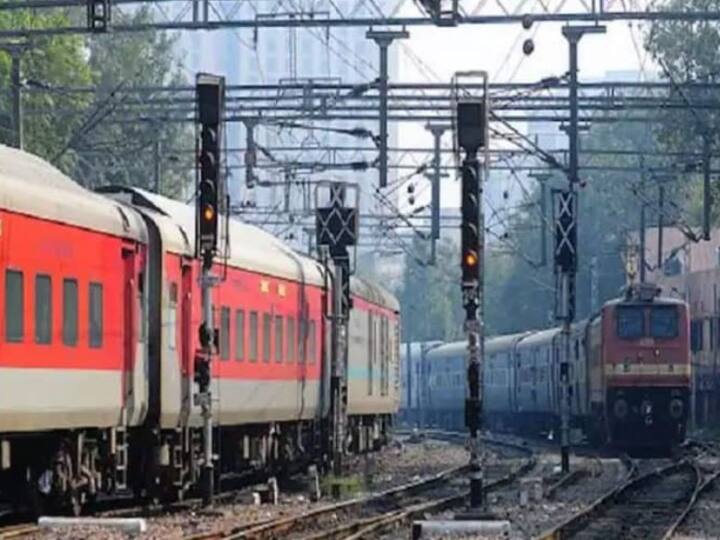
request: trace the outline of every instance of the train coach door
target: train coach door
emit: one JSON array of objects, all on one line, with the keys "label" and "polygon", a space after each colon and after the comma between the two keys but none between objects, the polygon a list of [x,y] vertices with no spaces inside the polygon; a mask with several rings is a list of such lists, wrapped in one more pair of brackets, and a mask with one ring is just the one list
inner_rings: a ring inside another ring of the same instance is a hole
[{"label": "train coach door", "polygon": [[194,345],[192,337],[192,297],[193,277],[192,266],[189,260],[183,260],[181,270],[180,325],[180,347],[183,403],[182,410],[183,416],[190,413],[193,379],[191,365],[193,361],[193,349]]},{"label": "train coach door", "polygon": [[135,277],[135,250],[131,248],[123,248],[122,252],[123,266],[123,363],[123,377],[122,381],[123,399],[127,405],[132,405],[126,401],[131,400],[132,388],[132,381],[135,345],[135,331],[136,327],[134,310],[136,282]]}]

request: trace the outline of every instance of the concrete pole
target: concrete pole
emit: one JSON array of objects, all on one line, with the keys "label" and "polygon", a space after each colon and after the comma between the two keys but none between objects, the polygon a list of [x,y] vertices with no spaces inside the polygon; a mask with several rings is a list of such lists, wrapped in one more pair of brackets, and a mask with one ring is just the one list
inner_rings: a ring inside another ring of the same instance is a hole
[{"label": "concrete pole", "polygon": [[658,187],[658,232],[657,263],[657,270],[662,273],[663,259],[663,238],[664,220],[663,216],[664,212],[664,206],[665,190],[664,185],[660,184]]},{"label": "concrete pole", "polygon": [[255,127],[257,124],[257,119],[253,118],[248,118],[243,121],[246,132],[246,147],[244,159],[245,163],[246,188],[253,188],[255,184],[256,178],[254,170],[257,160],[257,152],[255,142]]},{"label": "concrete pole", "polygon": [[160,194],[161,192],[161,178],[162,174],[161,167],[161,160],[162,144],[159,138],[159,136],[156,132],[156,137],[154,141],[153,149],[154,169],[154,189],[155,193]]},{"label": "concrete pole", "polygon": [[[605,33],[605,27],[597,26],[564,26],[562,32],[569,45],[569,92],[570,120],[568,128],[569,150],[569,165],[568,169],[570,202],[574,226],[577,231],[577,185],[579,181],[579,143],[578,70],[578,44],[584,33]],[[575,308],[575,285],[577,254],[575,254],[575,263],[570,271],[563,273],[561,281],[563,301],[565,307],[562,330],[565,344],[565,354],[560,365],[561,385],[561,465],[563,473],[569,472],[570,405],[570,394],[571,390],[569,376],[571,348],[571,326],[573,321]]]},{"label": "concrete pole", "polygon": [[408,415],[407,420],[410,425],[412,422],[412,401],[413,395],[412,391],[413,373],[413,368],[411,344],[410,340],[406,337],[406,367],[407,371],[406,378],[407,392],[406,390],[407,410]]},{"label": "concrete pole", "polygon": [[539,202],[541,214],[540,231],[540,266],[545,267],[547,264],[547,253],[548,211],[547,204],[548,182],[552,176],[546,172],[530,173],[528,176],[536,180],[540,185],[540,198]]},{"label": "concrete pole", "polygon": [[703,240],[710,240],[710,224],[712,201],[712,195],[710,189],[710,176],[711,154],[711,143],[710,134],[705,130],[703,134],[703,220]]},{"label": "concrete pole", "polygon": [[639,248],[640,252],[639,261],[639,279],[641,284],[646,282],[646,211],[645,192],[646,184],[645,180],[644,159],[642,155],[640,159],[641,178],[640,185],[640,199],[641,203],[640,212],[639,237]]},{"label": "concrete pole", "polygon": [[373,30],[372,28],[366,32],[367,39],[373,39],[379,47],[380,51],[379,66],[379,114],[380,118],[379,125],[379,188],[387,187],[388,169],[388,52],[388,48],[395,39],[405,39],[409,37],[409,33],[405,30],[399,31],[395,31]]},{"label": "concrete pole", "polygon": [[12,116],[14,136],[13,146],[19,149],[23,149],[24,142],[23,123],[22,96],[21,65],[20,50],[14,48],[10,50],[11,56],[11,88]]},{"label": "concrete pole", "polygon": [[436,243],[440,238],[440,230],[441,190],[441,139],[446,128],[443,126],[427,124],[425,129],[429,130],[433,137],[433,166],[431,179],[432,185],[431,218],[431,264],[434,264],[436,260]]},{"label": "concrete pole", "polygon": [[590,303],[591,313],[593,313],[599,308],[599,283],[598,260],[597,256],[592,256],[590,263]]}]

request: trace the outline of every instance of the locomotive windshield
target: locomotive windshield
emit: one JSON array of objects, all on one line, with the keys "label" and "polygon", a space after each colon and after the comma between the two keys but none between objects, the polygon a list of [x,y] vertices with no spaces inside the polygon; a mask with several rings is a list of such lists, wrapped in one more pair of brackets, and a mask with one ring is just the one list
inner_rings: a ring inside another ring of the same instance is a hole
[{"label": "locomotive windshield", "polygon": [[651,336],[657,338],[674,338],[678,336],[678,315],[676,306],[657,306],[652,308],[650,316],[650,328]]},{"label": "locomotive windshield", "polygon": [[618,306],[616,310],[617,332],[618,337],[625,339],[633,339],[642,337],[645,333],[644,328],[644,315],[642,306]]},{"label": "locomotive windshield", "polygon": [[[635,339],[647,336],[655,338],[666,339],[674,338],[678,336],[679,327],[677,306],[668,305],[654,306],[647,308],[645,306],[625,305],[616,308],[617,336],[623,339]],[[649,311],[649,328],[645,323],[645,311]]]}]

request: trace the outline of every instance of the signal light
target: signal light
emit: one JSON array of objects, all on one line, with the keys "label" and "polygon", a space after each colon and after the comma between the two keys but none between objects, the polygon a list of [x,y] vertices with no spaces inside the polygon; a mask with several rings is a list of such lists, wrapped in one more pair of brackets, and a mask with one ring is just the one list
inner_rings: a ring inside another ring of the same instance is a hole
[{"label": "signal light", "polygon": [[196,357],[194,364],[194,381],[197,383],[201,390],[207,389],[209,386],[211,377],[210,368],[210,364],[205,358],[201,357]]},{"label": "signal light", "polygon": [[199,179],[196,213],[197,232],[196,251],[206,256],[211,255],[218,247],[218,218],[222,193],[221,149],[222,121],[224,105],[224,78],[201,74],[196,80],[197,118],[200,124],[200,132],[198,153]]},{"label": "signal light", "polygon": [[463,163],[461,198],[461,257],[462,279],[464,283],[477,283],[480,278],[479,272],[480,242],[480,221],[481,205],[478,164],[474,161]]},{"label": "signal light", "polygon": [[477,266],[478,262],[478,257],[477,253],[471,250],[466,253],[464,259],[465,265],[469,267],[473,267]]}]

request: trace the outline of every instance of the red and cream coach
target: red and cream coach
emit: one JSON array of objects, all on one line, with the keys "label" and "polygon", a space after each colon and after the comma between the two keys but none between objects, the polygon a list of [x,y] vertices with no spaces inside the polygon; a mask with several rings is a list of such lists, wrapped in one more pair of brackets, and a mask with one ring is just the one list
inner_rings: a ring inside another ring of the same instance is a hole
[{"label": "red and cream coach", "polygon": [[[78,509],[99,492],[128,488],[152,497],[180,497],[192,489],[199,474],[201,447],[199,407],[194,401],[197,388],[192,371],[200,321],[199,262],[193,258],[194,211],[191,206],[134,188],[105,188],[101,194],[86,190],[36,156],[0,146],[0,329],[0,497],[15,501],[30,500]],[[329,366],[326,300],[331,291],[322,266],[259,229],[231,219],[229,226],[229,250],[220,285],[214,288],[215,327],[219,329],[219,349],[213,361],[212,382],[220,470],[242,471],[252,467],[282,469],[316,459],[328,406],[325,382]],[[349,331],[348,385],[349,445],[359,451],[386,440],[399,399],[399,305],[392,295],[376,285],[356,278],[351,285],[354,302]]]}]

